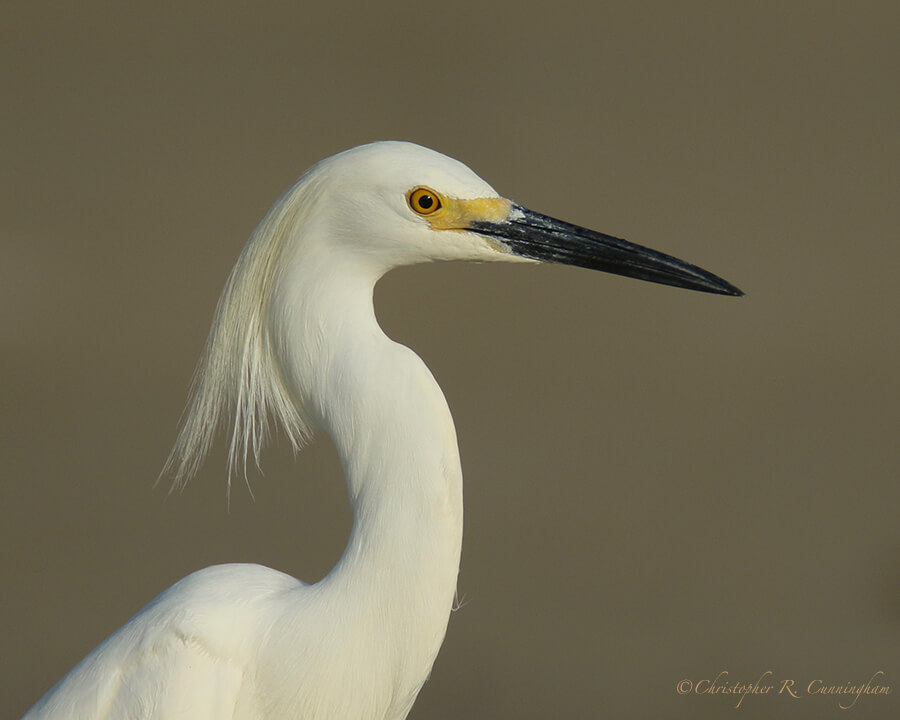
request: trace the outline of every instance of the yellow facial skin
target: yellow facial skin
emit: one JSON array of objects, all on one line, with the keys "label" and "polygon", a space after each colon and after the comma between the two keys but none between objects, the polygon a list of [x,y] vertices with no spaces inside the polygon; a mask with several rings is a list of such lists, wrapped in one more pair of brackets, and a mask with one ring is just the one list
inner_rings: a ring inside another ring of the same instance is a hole
[{"label": "yellow facial skin", "polygon": [[468,230],[473,222],[501,222],[507,219],[512,207],[512,202],[504,198],[488,198],[460,199],[444,196],[426,187],[420,186],[409,191],[407,198],[409,205],[414,212],[426,219],[434,230]]}]

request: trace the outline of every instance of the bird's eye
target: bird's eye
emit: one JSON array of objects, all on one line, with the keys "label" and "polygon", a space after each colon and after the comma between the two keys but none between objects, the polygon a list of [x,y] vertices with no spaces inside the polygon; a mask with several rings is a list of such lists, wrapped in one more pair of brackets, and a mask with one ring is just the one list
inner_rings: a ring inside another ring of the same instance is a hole
[{"label": "bird's eye", "polygon": [[429,215],[439,210],[442,206],[440,195],[428,188],[423,187],[419,187],[412,190],[408,195],[408,202],[412,210],[418,214],[423,215]]}]

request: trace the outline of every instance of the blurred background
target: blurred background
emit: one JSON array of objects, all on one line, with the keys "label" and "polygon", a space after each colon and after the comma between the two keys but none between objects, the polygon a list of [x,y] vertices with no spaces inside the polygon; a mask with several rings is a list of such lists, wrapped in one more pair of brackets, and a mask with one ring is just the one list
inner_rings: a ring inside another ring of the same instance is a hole
[{"label": "blurred background", "polygon": [[[680,681],[782,679],[862,684],[880,670],[893,695],[858,699],[853,718],[897,717],[900,710],[900,528],[898,510],[900,187],[900,8],[893,2],[581,3],[178,3],[4,3],[0,23],[0,634],[0,716],[16,719],[82,657],[165,587],[202,566],[235,561],[262,563],[313,582],[328,572],[342,551],[352,521],[340,470],[328,438],[321,437],[295,460],[277,437],[250,483],[256,500],[238,483],[226,507],[223,442],[182,495],[153,484],[172,443],[219,292],[246,238],[278,195],[314,161],[376,138],[413,140],[463,160],[502,193],[534,209],[675,254],[718,273],[747,292],[744,299],[715,297],[564,267],[435,265],[395,271],[376,288],[377,311],[387,333],[420,352],[442,385],[456,420],[466,478],[466,527],[459,590],[463,602],[411,719],[593,717],[733,718],[736,697],[677,693]],[[768,696],[745,699],[742,718],[845,718],[836,698]]]}]

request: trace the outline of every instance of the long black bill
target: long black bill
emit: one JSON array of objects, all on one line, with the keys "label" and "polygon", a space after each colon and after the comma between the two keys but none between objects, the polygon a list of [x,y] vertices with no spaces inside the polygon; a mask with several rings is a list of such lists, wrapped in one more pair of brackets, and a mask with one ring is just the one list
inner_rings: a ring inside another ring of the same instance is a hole
[{"label": "long black bill", "polygon": [[498,238],[514,253],[532,259],[594,269],[657,283],[699,291],[741,297],[743,292],[723,279],[694,265],[657,251],[608,235],[552,218],[514,205],[508,218],[501,222],[473,222],[469,229],[480,234]]}]

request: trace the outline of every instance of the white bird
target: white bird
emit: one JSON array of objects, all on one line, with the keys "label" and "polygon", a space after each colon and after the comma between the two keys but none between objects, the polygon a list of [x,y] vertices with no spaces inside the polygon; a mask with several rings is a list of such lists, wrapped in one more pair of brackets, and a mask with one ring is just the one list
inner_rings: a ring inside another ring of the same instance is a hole
[{"label": "white bird", "polygon": [[393,267],[436,260],[549,261],[593,268],[676,286],[728,295],[743,294],[721,278],[667,255],[529,211],[504,198],[462,163],[418,145],[381,141],[346,151],[314,165],[279,199],[250,238],[224,289],[197,373],[188,412],[166,470],[181,484],[197,472],[220,421],[232,424],[229,477],[253,455],[257,461],[272,416],[298,449],[317,430],[330,434],[340,456],[354,513],[352,534],[342,558],[328,575],[314,586],[260,565],[219,565],[196,572],[167,589],[79,663],[26,714],[25,718],[197,720],[403,720],[428,676],[445,634],[457,582],[463,522],[462,479],[454,424],[440,388],[419,356],[382,333],[373,310],[373,287]]}]

